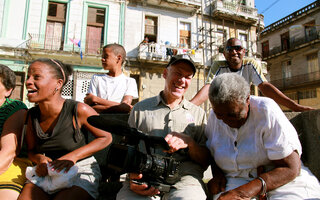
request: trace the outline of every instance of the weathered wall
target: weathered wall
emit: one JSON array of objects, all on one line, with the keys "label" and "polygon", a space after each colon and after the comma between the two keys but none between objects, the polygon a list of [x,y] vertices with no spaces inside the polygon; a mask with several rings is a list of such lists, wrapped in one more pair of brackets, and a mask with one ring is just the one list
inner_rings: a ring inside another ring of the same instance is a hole
[{"label": "weathered wall", "polygon": [[320,155],[319,157],[320,151],[320,109],[312,111],[304,112],[299,114],[294,117],[290,120],[296,129],[298,133],[302,146],[303,151],[302,156],[302,160],[307,167],[313,172],[313,174],[317,176],[318,180],[320,180]]}]

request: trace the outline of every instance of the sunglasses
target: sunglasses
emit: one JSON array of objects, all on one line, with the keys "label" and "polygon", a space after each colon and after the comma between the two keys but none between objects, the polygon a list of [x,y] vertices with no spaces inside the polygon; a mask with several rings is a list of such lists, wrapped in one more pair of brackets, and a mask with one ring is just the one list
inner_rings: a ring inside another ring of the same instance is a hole
[{"label": "sunglasses", "polygon": [[226,47],[226,51],[231,52],[234,50],[236,50],[238,52],[242,50],[243,48],[243,47],[238,45],[236,46],[228,46]]}]

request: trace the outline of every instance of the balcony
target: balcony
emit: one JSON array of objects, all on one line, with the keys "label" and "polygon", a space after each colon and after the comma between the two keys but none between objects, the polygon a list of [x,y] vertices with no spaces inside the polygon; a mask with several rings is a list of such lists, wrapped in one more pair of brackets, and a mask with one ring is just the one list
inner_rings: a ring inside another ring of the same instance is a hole
[{"label": "balcony", "polygon": [[200,49],[197,50],[189,49],[181,47],[174,47],[167,45],[163,45],[155,43],[143,43],[139,45],[138,56],[138,60],[142,61],[151,62],[160,62],[167,63],[171,57],[172,54],[188,54],[193,60],[196,64],[202,65],[203,63],[202,54],[202,50]]},{"label": "balcony", "polygon": [[252,7],[237,4],[232,2],[219,0],[215,0],[214,2],[213,0],[212,9],[213,7],[212,13],[213,17],[223,18],[224,19],[235,20],[243,23],[254,24],[258,23],[260,18],[260,24],[263,24],[263,16],[258,14],[257,9]]},{"label": "balcony", "polygon": [[80,53],[80,48],[82,49],[84,55],[101,55],[101,51],[103,46],[103,43],[101,43],[101,40],[90,40],[90,42],[85,44],[80,44],[80,47],[76,44],[72,43],[70,40],[66,41],[65,42],[63,37],[47,37],[43,34],[30,34],[31,38],[30,45],[29,43],[29,48],[32,50],[42,50],[60,52],[69,52],[73,53],[76,52]]},{"label": "balcony", "polygon": [[299,46],[304,44],[307,43],[311,42],[315,40],[318,40],[320,35],[320,31],[318,31],[314,30],[304,37],[302,37],[294,38],[290,39],[290,47],[293,48],[299,47]]},{"label": "balcony", "polygon": [[313,84],[319,84],[320,82],[320,71],[317,71],[315,72],[293,76],[289,78],[274,80],[269,81],[276,87],[281,90],[293,88],[299,86]]},{"label": "balcony", "polygon": [[279,46],[274,47],[267,52],[263,52],[262,55],[263,55],[263,59],[266,60],[290,51],[298,49],[306,46],[311,44],[312,43],[319,42],[320,40],[320,31],[313,31],[315,32],[311,32],[310,34],[303,37],[301,37],[291,38],[290,41],[289,46],[284,49]]},{"label": "balcony", "polygon": [[189,12],[193,14],[201,7],[201,0],[130,0],[130,2],[135,3],[141,4],[144,6],[148,5],[153,6],[169,9],[179,10],[180,11],[185,12]]}]

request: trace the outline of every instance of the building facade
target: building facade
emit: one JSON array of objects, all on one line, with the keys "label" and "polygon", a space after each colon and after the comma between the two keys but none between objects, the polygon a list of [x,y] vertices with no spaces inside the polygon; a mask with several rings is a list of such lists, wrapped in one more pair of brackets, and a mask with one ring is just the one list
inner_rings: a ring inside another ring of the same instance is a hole
[{"label": "building facade", "polygon": [[124,13],[125,2],[96,0],[92,1],[74,0],[57,0],[53,1],[43,0],[2,0],[0,3],[0,29],[1,33],[0,42],[0,63],[5,64],[12,68],[18,76],[18,86],[15,90],[12,97],[26,102],[26,91],[24,85],[28,64],[33,60],[40,58],[45,58],[58,59],[65,63],[73,66],[74,73],[69,82],[64,89],[63,96],[67,98],[71,98],[82,101],[86,93],[91,76],[95,73],[104,73],[101,66],[101,48],[108,43],[123,43]]},{"label": "building facade", "polygon": [[[192,81],[191,87],[186,94],[186,99],[191,99],[204,84],[209,68],[214,62],[224,60],[224,56],[221,52],[221,48],[226,40],[231,37],[236,37],[242,40],[247,49],[247,56],[255,57],[257,50],[257,31],[264,27],[263,20],[263,16],[259,15],[254,5],[254,0],[241,1],[236,0],[145,0],[129,0],[126,7],[125,18],[124,45],[128,51],[129,65],[130,71],[136,75],[138,81],[140,98],[144,99],[151,96],[157,95],[163,88],[164,81],[162,77],[162,72],[171,55],[179,54],[189,54],[192,59],[196,62],[198,70]],[[202,105],[204,109],[209,110],[209,102]]]},{"label": "building facade", "polygon": [[[171,56],[177,54],[187,54],[191,56],[197,65],[198,71],[185,98],[191,99],[203,85],[209,68],[214,61],[225,60],[220,50],[223,44],[229,37],[236,37],[242,40],[247,49],[247,56],[257,57],[257,32],[263,28],[263,17],[257,13],[253,0],[136,0],[0,0],[0,63],[8,65],[16,72],[19,81],[13,97],[26,101],[24,85],[27,67],[30,61],[42,57],[58,59],[73,66],[75,72],[62,94],[67,98],[71,98],[82,101],[87,89],[91,76],[95,73],[105,73],[101,67],[100,59],[102,46],[111,43],[118,43],[123,45],[127,52],[127,61],[124,69],[127,75],[136,78],[138,85],[140,100],[156,95],[163,89],[164,81],[162,77],[162,72]],[[208,106],[206,102],[204,109]]]},{"label": "building facade", "polygon": [[[266,27],[262,32],[260,36],[259,47],[263,60],[267,62],[268,66],[268,73],[270,82],[283,92],[283,93],[300,104],[311,106],[315,108],[320,108],[320,85],[319,87],[320,79],[319,57],[320,41],[319,33],[320,19],[320,1],[316,1]],[[284,106],[283,110],[288,110]]]}]

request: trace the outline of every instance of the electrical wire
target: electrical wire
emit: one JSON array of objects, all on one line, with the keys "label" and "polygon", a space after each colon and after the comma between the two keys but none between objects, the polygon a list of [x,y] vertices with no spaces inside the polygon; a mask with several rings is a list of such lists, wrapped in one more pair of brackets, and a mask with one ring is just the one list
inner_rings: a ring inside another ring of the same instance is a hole
[{"label": "electrical wire", "polygon": [[277,0],[275,1],[269,6],[264,10],[260,13],[262,14],[268,10],[273,6],[281,0]]}]

